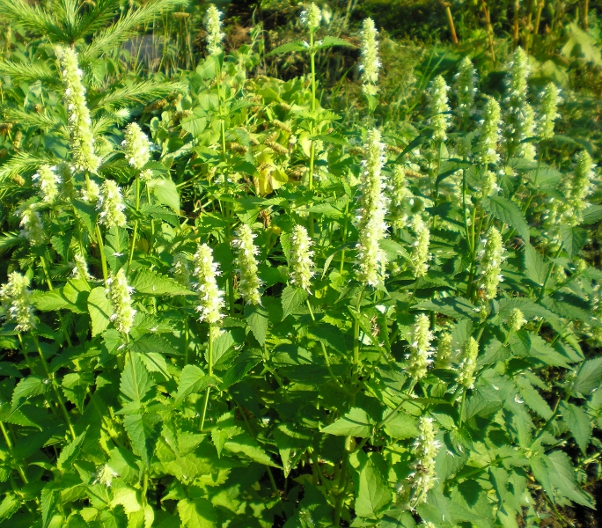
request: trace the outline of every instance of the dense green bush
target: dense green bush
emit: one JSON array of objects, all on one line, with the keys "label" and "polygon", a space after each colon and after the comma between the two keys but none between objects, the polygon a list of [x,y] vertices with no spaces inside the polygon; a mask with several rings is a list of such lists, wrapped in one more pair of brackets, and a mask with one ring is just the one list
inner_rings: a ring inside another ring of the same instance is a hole
[{"label": "dense green bush", "polygon": [[[119,14],[119,1],[106,0],[84,6],[65,0],[50,2],[51,11],[2,0],[0,5],[32,40],[0,63],[4,81],[0,194],[2,198],[0,370],[0,525],[12,527],[393,526],[536,526],[566,506],[595,507],[584,485],[600,477],[602,376],[599,270],[587,259],[601,211],[591,144],[555,132],[563,97],[554,84],[529,89],[532,60],[519,46],[506,69],[502,97],[482,94],[472,61],[462,60],[453,79],[433,74],[423,98],[416,96],[417,120],[383,120],[387,101],[380,82],[379,36],[372,20],[364,20],[359,47],[359,103],[346,120],[319,101],[320,57],[334,49],[354,49],[348,40],[321,34],[323,12],[313,4],[301,14],[304,36],[265,55],[260,29],[252,31],[250,43],[224,54],[220,14],[212,5],[205,14],[207,55],[195,70],[141,78],[129,70],[120,46],[142,25],[178,1],[158,0]],[[289,52],[304,57],[310,74],[285,81],[253,72]]]}]

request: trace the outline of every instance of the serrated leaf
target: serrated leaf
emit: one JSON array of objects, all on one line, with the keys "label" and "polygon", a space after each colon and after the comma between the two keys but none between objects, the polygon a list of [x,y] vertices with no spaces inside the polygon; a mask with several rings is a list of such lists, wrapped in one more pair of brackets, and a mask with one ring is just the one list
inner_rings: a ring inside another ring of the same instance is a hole
[{"label": "serrated leaf", "polygon": [[0,505],[0,522],[11,518],[19,509],[21,505],[21,502],[13,493],[9,492],[4,495],[4,497]]},{"label": "serrated leaf", "polygon": [[172,180],[156,178],[147,183],[152,190],[154,195],[160,203],[170,208],[178,215],[180,211],[180,198],[176,185]]},{"label": "serrated leaf", "polygon": [[218,518],[216,510],[209,500],[202,498],[184,499],[178,502],[178,511],[183,528],[214,528],[218,522]]},{"label": "serrated leaf", "polygon": [[515,380],[522,399],[526,405],[541,417],[546,420],[550,419],[553,415],[553,411],[537,390],[533,386],[527,378],[523,376],[519,376]]},{"label": "serrated leaf", "polygon": [[409,415],[397,412],[394,417],[385,424],[384,429],[389,436],[395,439],[401,439],[416,438],[419,433],[417,425],[417,419]]},{"label": "serrated leaf", "polygon": [[155,427],[156,423],[154,419],[146,415],[138,414],[129,414],[124,417],[124,427],[130,440],[133,452],[141,458],[146,467],[149,463],[149,448],[155,438]]},{"label": "serrated leaf", "polygon": [[94,383],[94,374],[90,371],[83,371],[81,372],[74,372],[68,373],[62,378],[61,383],[63,392],[68,400],[76,406],[81,413],[82,413],[88,387]]},{"label": "serrated leaf", "polygon": [[227,441],[224,445],[224,449],[237,454],[244,455],[253,461],[267,466],[278,467],[261,447],[255,439],[247,433],[244,432]]},{"label": "serrated leaf", "polygon": [[530,240],[529,227],[521,211],[515,203],[503,197],[494,196],[483,202],[483,206],[487,210],[496,218],[514,228],[527,244]]},{"label": "serrated leaf", "polygon": [[587,231],[583,228],[560,225],[560,233],[563,247],[569,256],[571,258],[575,257],[581,250],[587,241],[588,235]]},{"label": "serrated leaf", "polygon": [[80,451],[86,435],[86,430],[84,432],[63,448],[57,461],[57,468],[61,471],[63,471],[75,461]]},{"label": "serrated leaf", "polygon": [[137,353],[131,352],[130,359],[126,365],[122,373],[120,383],[120,392],[132,402],[141,403],[148,392],[154,386],[154,382],[150,377],[145,367]]},{"label": "serrated leaf", "polygon": [[587,207],[583,213],[582,224],[587,225],[595,224],[597,222],[602,218],[602,205],[591,205]]},{"label": "serrated leaf", "polygon": [[242,351],[235,361],[231,368],[226,373],[223,379],[222,388],[226,389],[242,380],[246,375],[250,371],[262,360],[261,352],[256,349],[248,349]]},{"label": "serrated leaf", "polygon": [[88,310],[91,320],[91,328],[92,336],[95,336],[107,329],[110,323],[110,318],[113,313],[113,308],[111,303],[106,294],[104,287],[97,287],[91,291],[88,297]]},{"label": "serrated leaf", "polygon": [[131,281],[130,285],[137,293],[157,295],[189,295],[193,293],[175,280],[169,277],[160,274],[151,270],[141,270],[135,274]]},{"label": "serrated leaf", "polygon": [[594,509],[594,506],[586,495],[578,488],[575,476],[575,472],[567,454],[561,451],[554,451],[546,457],[546,463],[550,472],[550,481],[565,497],[578,504]]},{"label": "serrated leaf", "polygon": [[339,46],[355,48],[356,46],[349,42],[343,39],[335,37],[329,36],[325,36],[321,41],[317,42],[314,48],[315,50],[327,49],[335,46]]},{"label": "serrated leaf", "polygon": [[260,306],[246,305],[244,311],[247,322],[251,331],[261,346],[264,346],[267,333],[269,319],[268,317],[268,313],[264,308]]},{"label": "serrated leaf", "polygon": [[211,376],[206,375],[200,368],[195,365],[186,365],[182,371],[179,382],[177,395],[174,401],[174,405],[177,405],[185,399],[188,395],[195,393],[199,393],[206,389],[214,380]]},{"label": "serrated leaf", "polygon": [[73,198],[72,203],[74,210],[75,214],[78,218],[84,225],[88,231],[89,234],[94,234],[98,214],[98,210],[94,206],[82,201]]},{"label": "serrated leaf", "polygon": [[352,436],[365,438],[371,436],[373,428],[373,425],[367,413],[364,409],[357,407],[352,407],[344,416],[333,423],[322,429],[322,432],[338,436]]},{"label": "serrated leaf", "polygon": [[50,387],[50,381],[35,375],[31,375],[21,380],[14,389],[12,397],[11,406],[13,410],[21,406],[27,399],[45,393]]},{"label": "serrated leaf", "polygon": [[283,290],[281,300],[283,313],[282,320],[284,320],[304,303],[308,296],[307,291],[301,288],[297,288],[292,286],[288,286]]},{"label": "serrated leaf", "polygon": [[590,394],[596,390],[599,390],[602,385],[602,357],[598,357],[593,359],[588,360],[581,364],[580,368],[574,381],[572,389],[575,394],[585,398],[589,397]]},{"label": "serrated leaf", "polygon": [[548,267],[544,262],[543,256],[537,252],[531,244],[525,244],[524,255],[524,268],[526,276],[535,284],[540,287],[544,284],[547,275]]},{"label": "serrated leaf", "polygon": [[295,41],[293,42],[287,43],[277,47],[268,54],[268,56],[291,52],[302,51],[309,49],[309,47],[306,43],[299,41]]},{"label": "serrated leaf", "polygon": [[42,528],[48,528],[51,520],[51,517],[56,507],[58,494],[56,490],[51,488],[48,483],[42,490],[40,498],[41,513],[42,521]]},{"label": "serrated leaf", "polygon": [[568,402],[562,401],[560,404],[560,411],[572,435],[583,454],[585,454],[592,435],[592,421],[584,410],[576,405]]},{"label": "serrated leaf", "polygon": [[357,460],[359,464],[356,470],[359,478],[355,479],[356,485],[355,513],[360,517],[372,519],[378,519],[383,511],[390,503],[392,499],[392,494],[387,481],[387,466],[386,462],[381,454],[375,452],[367,454],[360,450],[357,454]]}]

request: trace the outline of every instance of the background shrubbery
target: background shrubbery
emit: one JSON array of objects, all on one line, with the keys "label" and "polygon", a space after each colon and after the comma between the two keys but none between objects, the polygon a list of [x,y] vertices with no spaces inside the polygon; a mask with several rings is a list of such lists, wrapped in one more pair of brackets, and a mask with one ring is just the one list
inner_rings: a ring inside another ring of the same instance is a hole
[{"label": "background shrubbery", "polygon": [[453,2],[339,2],[305,5],[282,1],[216,3],[226,14],[224,25],[214,5],[161,0],[140,3],[1,0],[0,239],[0,433],[0,524],[12,527],[384,526],[441,527],[595,526],[600,504],[602,397],[601,319],[598,233],[602,210],[597,171],[602,140],[600,88],[601,60],[598,13],[586,2],[526,2]]}]

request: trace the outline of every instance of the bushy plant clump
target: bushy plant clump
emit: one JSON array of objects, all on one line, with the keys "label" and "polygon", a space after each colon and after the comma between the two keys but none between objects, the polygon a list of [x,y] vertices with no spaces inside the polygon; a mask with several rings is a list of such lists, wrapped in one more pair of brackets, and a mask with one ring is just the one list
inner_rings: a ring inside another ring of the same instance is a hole
[{"label": "bushy plant clump", "polygon": [[[602,212],[597,200],[596,165],[584,145],[554,135],[561,97],[552,84],[539,97],[528,88],[528,56],[519,47],[507,69],[507,91],[501,99],[478,92],[478,74],[465,58],[450,89],[444,76],[435,76],[425,96],[425,112],[410,136],[373,116],[379,101],[378,33],[371,20],[363,23],[360,78],[366,102],[358,127],[349,127],[318,101],[316,57],[325,49],[351,44],[335,37],[315,38],[323,21],[320,9],[312,3],[301,16],[307,36],[271,52],[307,54],[310,75],[286,81],[251,74],[260,57],[252,47],[224,54],[219,10],[211,6],[206,14],[207,57],[195,71],[183,73],[166,98],[145,106],[130,97],[113,106],[93,105],[94,78],[85,61],[90,45],[56,47],[47,65],[63,83],[37,82],[23,100],[16,87],[7,95],[5,116],[24,116],[32,99],[41,105],[40,118],[22,118],[20,145],[12,133],[1,139],[10,156],[0,167],[6,229],[0,240],[3,257],[0,387],[0,525],[53,527],[348,526],[534,526],[567,504],[595,507],[584,485],[602,447],[594,432],[602,423],[602,360],[597,354],[602,331],[599,283],[602,273],[584,258],[584,249]],[[557,141],[570,146],[570,156],[558,156]],[[138,89],[153,94],[152,80]]]}]

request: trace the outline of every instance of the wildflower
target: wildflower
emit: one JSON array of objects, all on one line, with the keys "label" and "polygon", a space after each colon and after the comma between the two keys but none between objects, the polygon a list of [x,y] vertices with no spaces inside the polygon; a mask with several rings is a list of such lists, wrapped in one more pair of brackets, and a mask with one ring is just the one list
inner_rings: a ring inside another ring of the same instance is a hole
[{"label": "wildflower", "polygon": [[126,217],[124,213],[125,207],[120,189],[116,182],[112,180],[105,180],[101,188],[101,195],[96,208],[101,209],[99,216],[99,222],[106,225],[107,228],[118,227],[126,227]]},{"label": "wildflower", "polygon": [[390,214],[393,220],[392,223],[395,228],[402,228],[407,221],[408,217],[405,207],[407,201],[411,193],[407,187],[406,172],[404,168],[400,165],[396,165],[394,168],[390,186],[388,188],[390,196]]},{"label": "wildflower", "polygon": [[0,300],[9,320],[17,323],[15,330],[18,332],[26,332],[32,329],[35,325],[35,318],[32,303],[30,297],[31,293],[28,287],[30,283],[29,279],[25,276],[17,272],[11,272],[8,277],[8,282],[0,288]]},{"label": "wildflower", "polygon": [[306,26],[312,34],[319,28],[322,18],[322,13],[320,9],[313,1],[310,5],[308,10],[302,10],[300,17],[302,24]]},{"label": "wildflower", "polygon": [[475,95],[477,91],[476,84],[477,78],[475,69],[471,61],[468,57],[464,57],[459,66],[458,72],[455,76],[455,83],[454,90],[457,102],[457,113],[462,120],[466,120],[472,113],[474,105]]},{"label": "wildflower", "polygon": [[429,253],[430,241],[430,230],[427,225],[422,219],[420,215],[415,215],[413,222],[413,229],[416,235],[416,237],[411,254],[411,262],[413,263],[416,277],[421,277],[427,274],[431,257]]},{"label": "wildflower", "polygon": [[114,324],[116,329],[123,334],[128,334],[131,330],[136,312],[132,307],[132,300],[131,295],[134,289],[128,284],[123,267],[116,274],[106,280],[107,287],[106,291],[114,307],[114,312],[110,319]]},{"label": "wildflower", "polygon": [[426,502],[428,493],[434,486],[436,480],[435,467],[435,459],[442,444],[435,439],[435,431],[432,418],[425,417],[421,417],[419,421],[419,435],[414,444],[413,453],[416,459],[412,466],[414,472],[410,474],[409,479],[411,480],[414,491],[411,503],[413,508],[422,503]]},{"label": "wildflower", "polygon": [[433,351],[431,344],[433,338],[433,334],[430,330],[430,322],[428,316],[424,314],[421,314],[416,317],[415,322],[410,335],[410,353],[405,356],[408,361],[408,373],[414,380],[418,381],[425,377],[429,366],[432,362],[431,358]]},{"label": "wildflower", "polygon": [[492,226],[489,230],[484,241],[484,248],[481,254],[481,265],[482,269],[481,288],[483,291],[485,300],[490,300],[496,298],[498,285],[503,279],[501,272],[501,267],[502,263],[505,259],[504,255],[505,251],[501,235],[496,228]]},{"label": "wildflower", "polygon": [[72,271],[72,274],[75,279],[83,279],[87,281],[94,279],[89,272],[87,263],[84,256],[78,253],[74,257],[75,262],[75,266]]},{"label": "wildflower", "polygon": [[516,152],[517,156],[533,162],[536,156],[536,148],[533,142],[524,140],[531,138],[535,135],[535,116],[533,108],[529,103],[525,102],[522,109],[522,116],[519,134],[519,138],[521,142]]},{"label": "wildflower", "polygon": [[59,193],[59,186],[61,182],[60,178],[54,171],[55,168],[47,165],[41,165],[39,168],[37,173],[33,175],[32,179],[34,180],[39,187],[40,191],[40,196],[45,203],[53,203],[56,199]]},{"label": "wildflower", "polygon": [[380,247],[380,240],[386,236],[388,226],[385,221],[386,209],[386,200],[384,194],[384,183],[382,171],[384,160],[383,152],[384,146],[381,142],[380,133],[376,128],[368,132],[366,149],[367,157],[363,162],[364,170],[361,183],[362,189],[362,207],[359,214],[359,221],[358,261],[357,278],[361,283],[372,286],[376,286],[383,281],[386,263],[386,255]]},{"label": "wildflower", "polygon": [[511,156],[521,141],[526,137],[523,132],[523,109],[524,105],[527,101],[528,83],[528,79],[531,69],[528,60],[528,56],[522,48],[518,47],[515,52],[512,61],[509,65],[510,71],[506,81],[507,87],[507,91],[503,101],[505,113],[504,119],[505,125],[504,135],[508,152]]},{"label": "wildflower", "polygon": [[463,358],[459,366],[457,380],[458,384],[468,389],[474,388],[475,377],[475,373],[477,365],[477,360],[479,349],[478,342],[471,336],[464,348],[462,355]]},{"label": "wildflower", "polygon": [[141,129],[137,123],[130,123],[127,127],[125,133],[125,138],[121,145],[124,147],[125,156],[130,166],[140,171],[150,160],[150,148],[151,144],[147,136]]},{"label": "wildflower", "polygon": [[381,63],[379,57],[378,32],[372,19],[367,17],[363,22],[361,36],[361,55],[359,69],[361,73],[362,91],[365,95],[371,96],[375,96],[378,91],[377,87]]},{"label": "wildflower", "polygon": [[527,322],[522,311],[517,308],[512,309],[508,318],[507,324],[510,331],[514,332],[518,332]]},{"label": "wildflower", "polygon": [[446,332],[439,337],[437,345],[436,358],[435,362],[436,368],[444,369],[450,367],[451,362],[451,358],[453,350],[453,338],[451,334]]},{"label": "wildflower", "polygon": [[438,75],[431,83],[428,91],[429,103],[429,111],[430,115],[429,124],[433,130],[433,140],[438,141],[444,141],[448,138],[446,133],[450,125],[450,119],[449,115],[450,109],[448,102],[448,97],[447,93],[450,89],[441,75]]},{"label": "wildflower", "polygon": [[202,244],[197,247],[197,251],[194,256],[194,261],[195,267],[193,273],[196,280],[196,288],[199,294],[199,304],[196,309],[200,314],[199,320],[213,325],[219,322],[223,316],[221,312],[224,306],[223,298],[224,294],[218,287],[216,278],[219,274],[218,264],[213,260],[213,253],[210,247],[206,244]]},{"label": "wildflower", "polygon": [[82,82],[83,72],[79,67],[77,53],[69,47],[57,47],[57,55],[61,64],[61,73],[65,88],[65,99],[67,103],[71,136],[73,163],[75,169],[85,171],[96,172],[101,160],[96,156],[94,148],[94,138],[92,132],[90,115],[86,100],[86,91]]},{"label": "wildflower", "polygon": [[242,224],[237,233],[237,238],[233,241],[233,245],[237,252],[237,271],[240,277],[239,286],[240,291],[243,298],[246,302],[253,305],[257,305],[261,304],[261,296],[259,290],[262,283],[258,276],[258,270],[257,261],[255,257],[258,251],[253,242],[255,236],[248,225]]},{"label": "wildflower", "polygon": [[501,189],[497,183],[498,177],[496,173],[492,171],[486,170],[483,174],[480,180],[480,198],[484,199],[492,196],[498,193]]},{"label": "wildflower", "polygon": [[476,153],[476,161],[482,164],[490,164],[497,163],[500,157],[497,151],[497,147],[499,140],[500,132],[501,112],[499,103],[494,99],[489,97],[483,109],[481,123],[478,129],[478,134],[475,151]]},{"label": "wildflower", "polygon": [[171,270],[176,280],[182,285],[189,287],[191,284],[190,277],[189,258],[184,252],[180,252],[174,255]]},{"label": "wildflower", "polygon": [[310,249],[313,243],[309,237],[306,229],[302,226],[296,225],[293,229],[291,236],[290,262],[291,266],[290,275],[290,280],[291,284],[299,288],[309,291],[313,274],[312,270],[313,266],[312,257],[314,253]]},{"label": "wildflower", "polygon": [[222,42],[225,36],[225,34],[221,31],[222,25],[221,19],[222,14],[212,3],[206,12],[204,22],[205,30],[207,33],[206,39],[207,43],[207,48],[210,55],[216,55],[222,53]]},{"label": "wildflower", "polygon": [[45,234],[44,227],[40,213],[36,210],[33,204],[22,210],[21,215],[20,227],[23,229],[19,232],[21,236],[27,238],[32,246],[39,246],[45,241]]},{"label": "wildflower", "polygon": [[551,139],[554,135],[554,128],[556,119],[559,117],[558,109],[559,99],[559,91],[553,83],[546,84],[546,86],[541,97],[542,99],[540,113],[541,116],[538,125],[538,133],[541,139]]},{"label": "wildflower", "polygon": [[91,205],[95,205],[96,206],[101,196],[101,192],[100,187],[95,181],[90,178],[87,178],[84,186],[80,192],[82,200],[86,202]]}]

